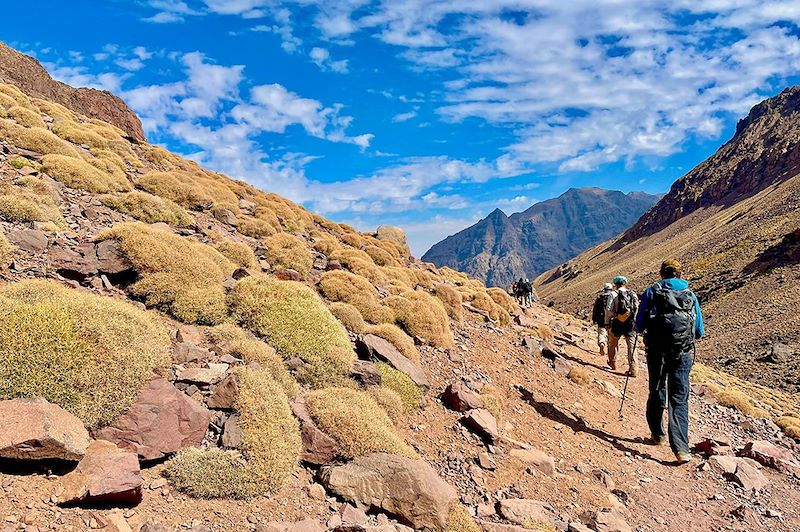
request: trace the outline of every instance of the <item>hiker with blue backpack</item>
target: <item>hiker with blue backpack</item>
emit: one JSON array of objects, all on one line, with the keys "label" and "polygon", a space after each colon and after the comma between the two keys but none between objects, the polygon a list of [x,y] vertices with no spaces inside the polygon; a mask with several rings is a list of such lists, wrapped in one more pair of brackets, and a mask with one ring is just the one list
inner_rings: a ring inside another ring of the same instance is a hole
[{"label": "hiker with blue backpack", "polygon": [[[661,280],[644,291],[635,321],[635,330],[643,335],[646,351],[649,379],[649,392],[646,415],[651,434],[650,444],[665,445],[668,441],[679,465],[691,462],[688,431],[689,415],[688,401],[690,389],[689,376],[693,362],[695,341],[704,336],[704,324],[698,299],[682,276],[682,265],[676,260],[670,259],[663,262],[660,269]],[[668,408],[668,430],[665,436],[663,426],[663,412]]]},{"label": "hiker with blue backpack", "polygon": [[624,338],[627,350],[629,367],[627,376],[636,377],[638,372],[638,360],[634,340],[635,334],[634,323],[639,305],[639,300],[636,294],[627,288],[628,280],[625,276],[618,276],[613,279],[615,294],[611,309],[611,319],[609,332],[608,359],[609,368],[616,371],[616,353],[620,340]]}]

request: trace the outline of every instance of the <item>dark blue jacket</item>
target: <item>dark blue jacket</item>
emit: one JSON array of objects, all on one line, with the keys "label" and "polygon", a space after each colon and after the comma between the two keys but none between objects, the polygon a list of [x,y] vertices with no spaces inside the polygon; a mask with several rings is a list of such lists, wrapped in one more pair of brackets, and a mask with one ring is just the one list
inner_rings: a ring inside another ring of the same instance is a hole
[{"label": "dark blue jacket", "polygon": [[[646,326],[645,322],[650,310],[650,306],[653,296],[653,287],[651,286],[644,291],[641,295],[639,309],[636,317],[635,328],[637,332],[643,333]],[[678,290],[684,290],[690,286],[686,280],[678,278],[671,278],[662,280],[655,284],[669,289]],[[697,298],[693,293],[696,313],[695,328],[695,338],[700,338],[704,336],[704,324],[700,306]]]}]

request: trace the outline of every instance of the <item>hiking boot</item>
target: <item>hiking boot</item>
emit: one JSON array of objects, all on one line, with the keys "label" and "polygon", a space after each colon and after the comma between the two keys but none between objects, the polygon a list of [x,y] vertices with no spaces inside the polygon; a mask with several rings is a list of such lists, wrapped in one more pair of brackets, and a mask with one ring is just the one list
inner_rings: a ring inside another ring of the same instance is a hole
[{"label": "hiking boot", "polygon": [[676,460],[679,466],[685,464],[692,462],[693,458],[690,452],[680,451],[675,453]]},{"label": "hiking boot", "polygon": [[608,362],[608,364],[611,370],[614,371],[617,369],[616,366],[616,361],[611,359],[609,359]]},{"label": "hiking boot", "polygon": [[652,436],[648,438],[647,443],[648,445],[657,446],[663,446],[667,444],[668,440],[666,436],[654,437],[656,436]]}]

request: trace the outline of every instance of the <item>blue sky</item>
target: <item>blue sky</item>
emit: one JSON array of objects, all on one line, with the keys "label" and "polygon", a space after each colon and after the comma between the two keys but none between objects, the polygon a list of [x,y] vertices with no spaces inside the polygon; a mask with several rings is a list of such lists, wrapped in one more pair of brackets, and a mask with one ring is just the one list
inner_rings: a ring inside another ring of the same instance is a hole
[{"label": "blue sky", "polygon": [[732,135],[736,121],[755,103],[798,81],[800,70],[800,2],[770,0],[290,0],[108,0],[103,2],[38,0],[35,6],[17,1],[3,7],[6,19],[0,39],[38,58],[55,77],[73,85],[105,88],[122,96],[141,116],[148,139],[222,172],[286,196],[330,218],[369,230],[384,222],[405,227],[417,256],[442,238],[472,224],[498,206],[510,214],[578,185],[664,193],[673,181],[709,155]]}]

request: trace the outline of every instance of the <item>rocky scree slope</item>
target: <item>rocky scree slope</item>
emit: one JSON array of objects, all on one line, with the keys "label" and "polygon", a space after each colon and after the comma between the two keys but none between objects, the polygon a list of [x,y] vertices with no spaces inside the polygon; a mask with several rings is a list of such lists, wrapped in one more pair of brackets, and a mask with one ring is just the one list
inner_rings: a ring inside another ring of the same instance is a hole
[{"label": "rocky scree slope", "polygon": [[800,297],[800,251],[799,170],[800,138],[800,88],[793,87],[755,106],[746,118],[739,122],[735,135],[713,155],[675,183],[668,194],[623,235],[593,248],[537,278],[539,293],[565,311],[586,313],[597,290],[616,274],[626,274],[638,291],[657,279],[658,266],[665,257],[676,257],[684,263],[688,279],[699,295],[708,319],[708,338],[698,346],[698,354],[703,360],[754,382],[795,392],[800,391],[800,313],[796,303]]},{"label": "rocky scree slope", "polygon": [[532,278],[544,271],[569,259],[589,248],[618,234],[629,227],[658,200],[659,196],[639,192],[625,193],[589,187],[569,190],[558,197],[535,204],[525,211],[507,216],[499,209],[495,209],[490,215],[468,228],[434,245],[422,258],[439,266],[448,266],[482,280],[489,286],[508,287],[514,280],[524,277]]}]

